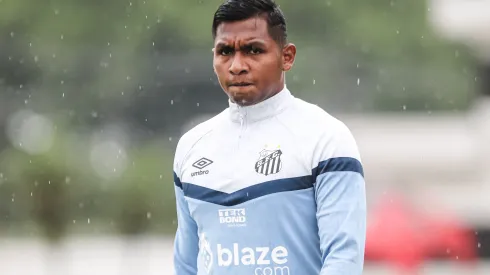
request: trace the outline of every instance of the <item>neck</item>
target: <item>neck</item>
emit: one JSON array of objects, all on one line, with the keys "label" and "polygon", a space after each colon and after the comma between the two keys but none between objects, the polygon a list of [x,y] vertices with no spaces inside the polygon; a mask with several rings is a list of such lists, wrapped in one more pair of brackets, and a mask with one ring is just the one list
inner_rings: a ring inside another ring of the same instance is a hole
[{"label": "neck", "polygon": [[292,95],[285,85],[283,85],[283,88],[271,96],[260,102],[252,105],[240,105],[236,103],[229,100],[229,111],[231,120],[238,123],[259,121],[276,115],[283,111],[289,104],[292,101],[293,97]]}]

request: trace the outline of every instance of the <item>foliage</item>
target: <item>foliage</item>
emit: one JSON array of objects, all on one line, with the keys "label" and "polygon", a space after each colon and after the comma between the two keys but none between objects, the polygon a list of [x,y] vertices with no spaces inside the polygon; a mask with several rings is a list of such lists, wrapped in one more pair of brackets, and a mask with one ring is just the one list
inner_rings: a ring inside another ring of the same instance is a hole
[{"label": "foliage", "polygon": [[[221,1],[183,0],[101,0],[0,0],[0,127],[6,125],[10,114],[20,109],[30,109],[52,118],[58,128],[54,147],[42,155],[31,155],[17,149],[4,137],[0,137],[0,226],[7,234],[17,234],[23,227],[28,234],[43,234],[53,240],[59,239],[68,231],[74,230],[93,233],[114,232],[125,234],[140,234],[146,232],[173,232],[175,224],[171,160],[176,142],[189,121],[200,115],[217,113],[226,106],[226,100],[216,80],[211,66],[212,56],[211,23],[213,13]],[[423,1],[378,0],[366,1],[344,0],[312,1],[277,0],[285,12],[289,25],[289,37],[299,48],[295,69],[287,76],[288,85],[295,95],[318,104],[333,113],[344,112],[420,111],[427,112],[465,110],[471,104],[475,87],[472,61],[466,50],[458,45],[449,45],[434,34],[426,20],[430,14]],[[112,124],[121,124],[130,129],[128,153],[129,166],[120,177],[112,181],[99,178],[89,164],[90,137]]]}]

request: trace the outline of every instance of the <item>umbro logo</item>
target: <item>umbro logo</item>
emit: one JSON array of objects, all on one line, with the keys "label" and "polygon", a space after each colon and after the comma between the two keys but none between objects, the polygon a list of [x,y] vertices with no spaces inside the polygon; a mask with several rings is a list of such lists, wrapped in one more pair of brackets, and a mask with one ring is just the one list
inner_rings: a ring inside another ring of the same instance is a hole
[{"label": "umbro logo", "polygon": [[209,170],[201,170],[213,163],[213,161],[206,158],[201,158],[192,164],[192,166],[200,170],[200,171],[195,172],[191,173],[191,175],[192,177],[201,175],[208,174],[209,172]]},{"label": "umbro logo", "polygon": [[192,164],[192,166],[198,169],[202,169],[212,164],[214,162],[206,158],[202,158]]}]

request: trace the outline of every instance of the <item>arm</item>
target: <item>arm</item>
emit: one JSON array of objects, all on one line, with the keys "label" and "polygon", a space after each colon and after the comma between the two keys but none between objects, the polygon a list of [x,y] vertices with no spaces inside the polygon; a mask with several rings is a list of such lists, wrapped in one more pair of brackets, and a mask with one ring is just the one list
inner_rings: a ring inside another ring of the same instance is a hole
[{"label": "arm", "polygon": [[[359,159],[356,144],[350,132],[345,126],[341,131],[329,144],[329,153],[321,154],[325,160],[320,161],[314,172],[316,179],[315,187],[317,206],[317,217],[319,229],[320,245],[323,264],[320,275],[361,275],[363,270],[366,229],[366,205],[365,184],[362,165]],[[335,146],[333,154],[331,146]]]},{"label": "arm", "polygon": [[198,239],[197,226],[190,214],[187,203],[185,199],[182,187],[182,183],[176,174],[174,174],[174,186],[176,199],[177,221],[178,225],[175,238],[174,247],[174,275],[197,275],[197,260],[199,248],[198,247],[199,241]]}]

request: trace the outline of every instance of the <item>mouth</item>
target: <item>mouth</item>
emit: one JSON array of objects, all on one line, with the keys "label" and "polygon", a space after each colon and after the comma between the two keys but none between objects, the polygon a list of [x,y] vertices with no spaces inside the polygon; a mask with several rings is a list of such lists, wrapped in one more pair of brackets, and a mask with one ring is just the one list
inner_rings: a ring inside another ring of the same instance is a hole
[{"label": "mouth", "polygon": [[230,87],[245,87],[253,85],[252,83],[244,82],[240,82],[238,83],[234,83],[230,84]]}]

